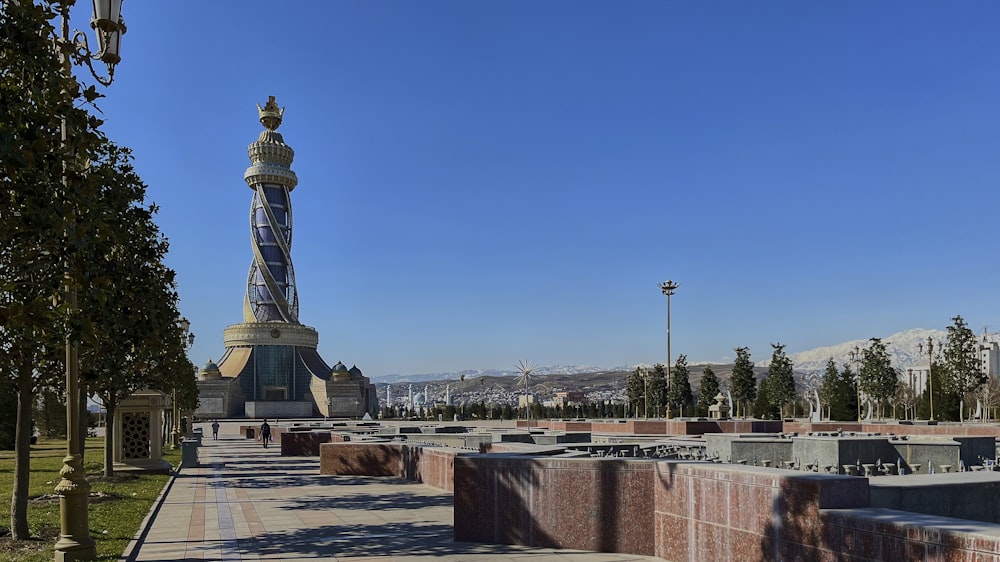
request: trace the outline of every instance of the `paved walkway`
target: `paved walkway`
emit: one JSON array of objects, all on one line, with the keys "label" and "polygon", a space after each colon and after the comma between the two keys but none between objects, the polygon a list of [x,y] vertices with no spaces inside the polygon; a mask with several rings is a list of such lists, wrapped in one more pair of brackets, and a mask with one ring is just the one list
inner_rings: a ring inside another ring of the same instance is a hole
[{"label": "paved walkway", "polygon": [[209,428],[200,453],[201,467],[185,469],[175,478],[144,536],[132,544],[130,560],[187,562],[206,560],[307,560],[339,561],[384,560],[522,561],[541,562],[572,561],[598,562],[660,560],[641,556],[454,542],[452,493],[394,478],[320,476],[318,457],[280,457],[280,447],[264,448],[258,443],[227,432],[225,426],[219,441],[212,440]]}]

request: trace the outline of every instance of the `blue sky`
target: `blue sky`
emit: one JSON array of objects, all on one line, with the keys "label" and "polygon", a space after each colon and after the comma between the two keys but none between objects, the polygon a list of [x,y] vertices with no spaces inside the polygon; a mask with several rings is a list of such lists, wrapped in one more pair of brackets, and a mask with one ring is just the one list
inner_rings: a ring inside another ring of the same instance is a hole
[{"label": "blue sky", "polygon": [[[666,303],[656,284],[669,278],[682,284],[672,300],[672,351],[696,361],[726,361],[737,346],[749,346],[755,360],[768,358],[772,341],[796,351],[915,328],[943,328],[959,313],[977,330],[1000,323],[995,236],[1000,162],[1000,4],[993,2],[578,2],[356,1],[280,3],[249,1],[125,2],[127,29],[116,81],[100,104],[110,137],[132,149],[171,246],[169,264],[178,271],[182,310],[198,337],[191,355],[196,365],[223,354],[222,329],[240,321],[250,253],[248,215],[252,193],[243,182],[247,146],[261,131],[255,108],[273,94],[286,110],[281,132],[296,152],[293,251],[303,322],[320,330],[320,352],[329,363],[357,364],[368,376],[513,367],[516,362],[610,366],[665,360]],[[83,23],[90,6],[80,3],[73,15]]]}]

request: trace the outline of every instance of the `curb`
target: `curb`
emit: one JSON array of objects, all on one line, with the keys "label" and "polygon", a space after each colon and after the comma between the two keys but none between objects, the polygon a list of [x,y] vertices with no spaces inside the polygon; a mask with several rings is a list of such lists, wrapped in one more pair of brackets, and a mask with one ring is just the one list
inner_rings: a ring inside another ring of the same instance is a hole
[{"label": "curb", "polygon": [[118,559],[119,562],[134,562],[140,550],[141,546],[148,534],[156,517],[162,506],[179,473],[180,467],[172,473],[172,475],[159,494],[150,510],[141,523],[139,529],[136,534],[128,544],[122,554]]}]

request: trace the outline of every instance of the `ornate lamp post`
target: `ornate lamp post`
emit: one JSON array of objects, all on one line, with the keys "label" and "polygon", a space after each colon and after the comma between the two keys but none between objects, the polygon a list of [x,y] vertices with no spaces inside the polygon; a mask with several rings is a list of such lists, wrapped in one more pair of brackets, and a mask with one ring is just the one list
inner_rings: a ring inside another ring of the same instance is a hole
[{"label": "ornate lamp post", "polygon": [[647,383],[648,381],[649,369],[644,365],[640,365],[638,369],[643,382],[643,387],[644,391],[643,395],[644,403],[644,419],[648,419],[648,387]]},{"label": "ornate lamp post", "polygon": [[[172,403],[173,407],[172,420],[173,429],[171,437],[171,449],[176,449],[180,444],[182,433],[180,425],[180,419],[179,408],[177,399],[176,384],[172,394]],[[196,336],[190,332],[190,323],[187,319],[182,317],[178,322],[178,326],[181,331],[181,342],[185,350],[189,350],[193,345]]]},{"label": "ornate lamp post", "polygon": [[[672,384],[671,375],[671,354],[670,303],[670,298],[679,287],[679,284],[670,280],[664,282],[657,285],[661,290],[662,294],[667,297],[667,333],[666,331],[667,348],[666,380],[668,393]],[[671,417],[671,413],[668,402],[667,417]]]},{"label": "ornate lamp post", "polygon": [[[932,368],[934,344],[932,338],[928,335],[926,347],[928,358],[928,379],[929,395],[930,417],[931,421],[935,419],[934,413],[933,396],[934,392],[933,385]],[[924,343],[918,343],[918,352],[923,354],[924,347]]]},{"label": "ornate lamp post", "polygon": [[[66,337],[66,387],[67,451],[60,474],[61,478],[55,489],[60,498],[60,539],[56,542],[54,558],[57,562],[68,562],[80,560],[92,560],[97,557],[95,543],[89,532],[88,496],[90,489],[83,466],[82,441],[80,429],[79,354],[77,341]],[[120,62],[119,51],[121,36],[126,30],[121,14],[122,0],[94,0],[91,26],[96,32],[99,50],[96,54],[89,50],[86,33],[75,30],[70,35],[69,24],[70,9],[76,0],[63,0],[53,4],[61,15],[60,34],[53,38],[67,77],[72,75],[72,64],[85,64],[94,78],[101,84],[107,86],[112,83],[115,65]],[[67,270],[66,301],[71,311],[77,310],[77,289]],[[93,67],[92,59],[104,62],[108,73],[107,77],[100,76]],[[63,147],[67,144],[69,136],[68,126],[64,117],[61,124],[61,140]],[[69,182],[64,163],[63,183],[68,193]],[[72,225],[68,234],[74,235]]]}]

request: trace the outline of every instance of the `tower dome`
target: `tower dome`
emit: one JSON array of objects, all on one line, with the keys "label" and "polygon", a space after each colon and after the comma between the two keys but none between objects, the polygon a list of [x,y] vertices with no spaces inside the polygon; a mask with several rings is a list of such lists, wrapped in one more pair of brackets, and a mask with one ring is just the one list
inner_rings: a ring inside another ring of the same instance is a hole
[{"label": "tower dome", "polygon": [[341,362],[338,362],[333,368],[331,373],[332,379],[336,382],[345,382],[350,380],[351,374],[347,367]]},{"label": "tower dome", "polygon": [[199,377],[203,380],[210,379],[217,379],[223,377],[219,368],[210,358],[201,368],[198,373]]}]

